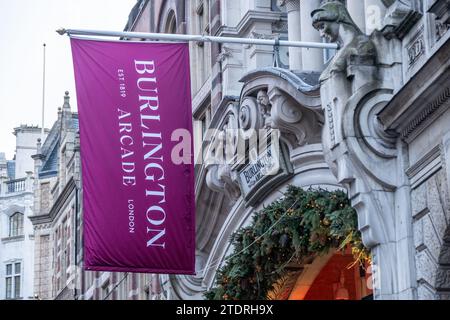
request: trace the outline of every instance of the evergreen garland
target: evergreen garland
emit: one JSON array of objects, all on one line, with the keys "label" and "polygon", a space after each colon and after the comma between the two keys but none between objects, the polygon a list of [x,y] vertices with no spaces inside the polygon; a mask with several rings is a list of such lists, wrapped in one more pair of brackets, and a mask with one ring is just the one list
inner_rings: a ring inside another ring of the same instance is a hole
[{"label": "evergreen garland", "polygon": [[224,266],[217,272],[216,287],[205,293],[205,298],[212,300],[265,300],[277,281],[286,273],[285,267],[292,263],[300,263],[303,259],[322,254],[326,254],[331,248],[343,249],[350,246],[356,261],[365,262],[370,260],[370,254],[362,243],[360,234],[357,228],[357,216],[355,211],[351,206],[346,194],[341,191],[330,192],[322,189],[312,189],[306,190],[290,185],[283,198],[276,201],[253,216],[252,224],[235,232],[230,239],[235,251],[227,260]]}]

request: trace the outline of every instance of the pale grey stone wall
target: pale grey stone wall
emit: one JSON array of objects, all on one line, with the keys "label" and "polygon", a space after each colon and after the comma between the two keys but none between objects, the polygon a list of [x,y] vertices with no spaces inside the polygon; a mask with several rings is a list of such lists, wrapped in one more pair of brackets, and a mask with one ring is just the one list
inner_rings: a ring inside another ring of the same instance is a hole
[{"label": "pale grey stone wall", "polygon": [[450,215],[449,204],[450,204],[447,180],[445,167],[439,170],[412,190],[411,194],[414,238],[414,244],[416,252],[415,256],[416,270],[417,268],[418,296],[419,299],[435,299],[439,298],[438,291],[444,289],[450,289],[450,273],[447,269],[442,269],[443,264],[448,264],[450,260],[448,229]]},{"label": "pale grey stone wall", "polygon": [[49,299],[51,298],[51,264],[52,260],[51,251],[51,246],[49,230],[43,229],[39,229],[35,231],[36,235],[35,240],[35,273],[34,286],[35,298],[42,300]]}]

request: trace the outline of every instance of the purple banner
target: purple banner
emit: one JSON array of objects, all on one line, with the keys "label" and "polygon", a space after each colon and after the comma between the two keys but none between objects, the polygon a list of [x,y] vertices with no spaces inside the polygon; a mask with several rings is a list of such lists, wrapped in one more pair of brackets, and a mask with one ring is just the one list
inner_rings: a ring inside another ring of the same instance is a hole
[{"label": "purple banner", "polygon": [[188,274],[194,274],[195,248],[195,220],[194,175],[192,143],[192,119],[188,45],[144,42],[118,42],[71,39],[74,64],[80,128],[80,150],[82,166],[84,242],[84,266],[86,270]]}]

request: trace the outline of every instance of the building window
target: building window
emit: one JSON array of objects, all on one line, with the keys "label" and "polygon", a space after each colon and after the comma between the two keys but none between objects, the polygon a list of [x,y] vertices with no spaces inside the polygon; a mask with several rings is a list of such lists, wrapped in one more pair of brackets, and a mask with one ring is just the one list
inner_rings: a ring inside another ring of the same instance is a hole
[{"label": "building window", "polygon": [[23,235],[23,214],[18,212],[15,212],[10,218],[10,231],[9,236],[12,237],[19,236]]},{"label": "building window", "polygon": [[198,26],[199,34],[203,34],[204,30],[204,14],[203,16],[204,11],[204,7],[203,0],[200,0],[198,3],[196,10],[197,14],[197,22]]},{"label": "building window", "polygon": [[17,263],[12,263],[6,264],[6,273],[5,280],[6,286],[5,284],[6,292],[6,299],[16,299],[20,298],[21,280],[21,263],[19,262],[15,262]]},{"label": "building window", "polygon": [[176,34],[177,29],[176,22],[176,18],[175,14],[173,10],[171,10],[168,15],[167,20],[165,31],[167,33],[172,34]]}]

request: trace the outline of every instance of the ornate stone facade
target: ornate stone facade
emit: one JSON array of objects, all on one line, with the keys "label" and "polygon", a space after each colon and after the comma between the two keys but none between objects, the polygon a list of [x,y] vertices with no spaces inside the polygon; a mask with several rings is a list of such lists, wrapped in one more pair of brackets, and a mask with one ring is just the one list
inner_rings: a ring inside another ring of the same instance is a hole
[{"label": "ornate stone facade", "polygon": [[79,276],[76,266],[81,254],[79,242],[80,222],[80,204],[78,200],[79,195],[80,171],[77,136],[78,126],[78,116],[70,110],[69,92],[65,93],[63,106],[58,111],[58,119],[52,127],[47,138],[44,143],[38,140],[36,153],[32,157],[34,161],[36,176],[34,187],[34,214],[30,218],[33,224],[36,244],[35,249],[35,294],[38,299],[73,298],[77,295],[76,289]]},{"label": "ornate stone facade", "polygon": [[[322,142],[324,146],[327,162],[341,185],[346,187],[353,205],[358,212],[359,224],[365,245],[371,249],[376,270],[374,277],[375,299],[416,299],[439,298],[437,281],[445,283],[445,271],[436,276],[437,265],[447,223],[444,217],[448,215],[448,189],[442,179],[445,173],[429,179],[420,188],[415,181],[420,164],[429,162],[430,156],[422,160],[412,157],[417,155],[417,145],[413,141],[423,134],[434,135],[433,143],[420,151],[424,152],[440,143],[445,130],[426,128],[433,125],[432,114],[439,109],[442,117],[447,103],[446,87],[441,93],[436,89],[449,77],[442,65],[435,64],[436,78],[425,85],[426,90],[434,90],[435,98],[425,94],[406,99],[422,74],[434,71],[430,65],[439,54],[446,56],[448,52],[445,43],[432,59],[427,53],[431,44],[424,34],[424,26],[432,16],[424,16],[395,37],[390,37],[385,33],[374,31],[366,41],[372,42],[376,52],[368,57],[360,49],[341,60],[338,53],[327,68],[335,71],[322,73],[321,94],[322,105],[326,106],[328,124],[325,128]],[[337,2],[323,5],[320,11],[313,12],[313,19],[317,20],[316,26],[320,29],[320,21],[327,21],[330,38],[334,37],[338,43],[342,38],[342,50],[346,50],[346,38],[351,30],[352,23],[339,18],[343,6]],[[408,109],[410,104],[417,104],[419,100],[427,103],[414,111]],[[355,34],[347,38],[347,46],[355,46],[351,40],[359,36]],[[421,167],[422,175],[430,175],[430,167]],[[407,24],[408,15],[404,15],[400,24]],[[402,104],[402,110],[392,110]],[[409,78],[409,74],[415,74],[415,78]],[[403,73],[397,65],[402,65]]]},{"label": "ornate stone facade", "polygon": [[[113,299],[201,299],[204,292],[213,286],[217,270],[231,250],[229,239],[236,230],[249,224],[253,215],[266,205],[280,198],[288,185],[346,190],[357,215],[364,243],[373,254],[372,276],[375,299],[448,299],[450,282],[450,199],[449,66],[450,56],[448,0],[358,0],[336,1],[303,0],[205,1],[142,1],[133,8],[126,30],[130,31],[205,34],[224,36],[288,39],[298,41],[320,41],[320,35],[339,45],[339,50],[289,49],[254,45],[191,43],[193,113],[196,129],[196,190],[197,221],[196,276],[142,275],[76,271],[82,256],[77,238],[64,236],[69,229],[72,235],[80,234],[82,209],[78,205],[80,173],[76,132],[65,119],[75,119],[69,110],[62,110],[60,120],[34,159],[40,174],[35,193],[36,276],[39,295],[46,298]],[[308,287],[330,258],[326,256],[299,267],[288,281]],[[57,154],[66,154],[56,168],[51,162],[53,151]]]},{"label": "ornate stone facade", "polygon": [[[202,298],[202,293],[213,285],[216,271],[231,250],[228,240],[233,232],[249,223],[252,215],[265,205],[280,197],[285,187],[290,184],[306,187],[319,186],[330,189],[345,188],[357,213],[365,245],[372,250],[374,299],[448,299],[449,263],[449,179],[450,175],[448,113],[449,9],[446,0],[403,1],[399,0],[295,1],[258,0],[246,2],[191,1],[184,31],[193,34],[206,32],[212,35],[289,39],[295,41],[320,41],[320,35],[340,46],[337,52],[308,49],[281,49],[278,58],[269,47],[231,44],[205,46],[191,45],[191,64],[203,67],[192,70],[194,119],[198,125],[195,140],[197,151],[196,199],[197,203],[197,275],[193,277],[179,276],[158,277],[163,297],[181,299]],[[155,32],[169,13],[169,1],[157,1],[149,11],[151,28],[139,30]],[[254,133],[259,131],[279,137],[280,152],[275,158],[268,148],[255,148]],[[275,168],[271,175],[255,171],[251,163]],[[298,283],[306,283],[310,277],[301,273]],[[204,8],[210,8],[211,17],[201,16]],[[315,261],[305,271],[324,264]]]}]

